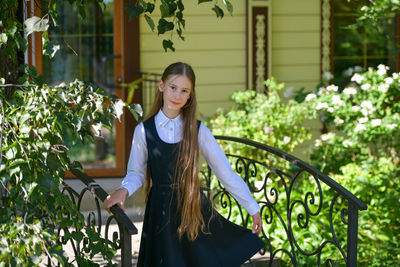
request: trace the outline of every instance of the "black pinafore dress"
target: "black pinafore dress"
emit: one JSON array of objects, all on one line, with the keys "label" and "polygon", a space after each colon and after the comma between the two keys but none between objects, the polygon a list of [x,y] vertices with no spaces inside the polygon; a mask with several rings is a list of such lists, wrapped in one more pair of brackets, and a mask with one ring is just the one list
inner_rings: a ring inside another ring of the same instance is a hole
[{"label": "black pinafore dress", "polygon": [[201,204],[203,217],[209,233],[205,234],[199,231],[199,236],[193,241],[189,241],[185,235],[179,240],[177,232],[180,216],[177,211],[176,198],[174,197],[175,191],[173,184],[177,153],[178,143],[170,144],[162,141],[157,132],[155,124],[154,117],[144,122],[148,155],[148,163],[152,180],[152,186],[148,196],[144,218],[142,234],[137,267],[238,267],[265,246],[261,239],[249,230],[232,223],[217,213],[204,195]]}]

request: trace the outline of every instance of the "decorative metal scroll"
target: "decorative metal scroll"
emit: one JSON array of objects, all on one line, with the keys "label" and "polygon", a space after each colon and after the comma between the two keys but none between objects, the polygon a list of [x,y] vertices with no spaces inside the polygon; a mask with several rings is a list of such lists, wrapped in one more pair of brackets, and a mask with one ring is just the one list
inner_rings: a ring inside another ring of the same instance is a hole
[{"label": "decorative metal scroll", "polygon": [[[271,147],[252,141],[233,137],[215,136],[223,145],[228,143],[231,149],[224,149],[231,151],[248,151],[240,155],[232,153],[226,154],[234,169],[243,179],[261,207],[260,213],[263,220],[263,229],[260,237],[265,243],[265,247],[259,253],[269,257],[268,263],[270,267],[277,259],[294,266],[357,266],[357,251],[358,211],[367,209],[364,203],[335,181],[308,164],[293,156]],[[220,182],[213,178],[212,170],[208,167],[201,173],[206,185],[210,189],[213,202],[217,210],[228,219],[248,228],[251,227],[251,217],[231,195]],[[236,144],[239,150],[232,149]]]},{"label": "decorative metal scroll", "polygon": [[[108,194],[96,183],[92,179],[82,172],[74,168],[71,172],[85,184],[85,185],[79,194],[66,184],[63,183],[62,193],[68,196],[79,212],[81,209],[82,200],[89,195],[89,199],[95,202],[96,207],[96,211],[89,211],[85,217],[85,225],[93,229],[103,237],[107,243],[111,242],[117,250],[120,250],[121,256],[119,266],[132,266],[132,253],[131,236],[139,232],[132,222],[122,210],[116,205],[110,208],[111,214],[105,221],[105,225],[102,225],[102,208],[100,204],[104,201]],[[64,246],[68,246],[75,256],[78,256],[84,249],[88,242],[84,238],[80,243],[71,238],[67,242],[64,237],[67,233],[70,234],[70,229],[67,227],[58,228],[58,234],[63,242]],[[112,266],[114,262],[110,261],[108,262],[101,258],[94,258],[94,261],[98,263],[102,266]],[[70,217],[70,211],[65,208],[61,211],[68,217]],[[112,224],[118,224],[118,231],[110,229]],[[115,231],[112,233],[109,231]],[[49,266],[51,265],[49,260]]]}]

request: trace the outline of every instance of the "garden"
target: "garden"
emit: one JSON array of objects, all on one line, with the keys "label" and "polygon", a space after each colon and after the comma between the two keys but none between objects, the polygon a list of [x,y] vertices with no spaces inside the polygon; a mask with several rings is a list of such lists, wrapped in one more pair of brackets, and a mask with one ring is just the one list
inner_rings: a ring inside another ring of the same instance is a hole
[{"label": "garden", "polygon": [[[92,142],[102,127],[111,129],[114,119],[120,118],[124,109],[129,110],[139,121],[138,106],[128,105],[95,85],[77,81],[50,86],[45,83],[34,67],[25,64],[23,58],[28,48],[27,36],[35,32],[43,32],[43,52],[51,58],[60,47],[46,38],[47,29],[56,25],[57,15],[55,2],[49,2],[47,15],[41,18],[36,17],[23,21],[19,16],[18,1],[2,0],[0,10],[0,127],[0,266],[37,266],[49,258],[54,266],[58,263],[64,266],[94,266],[93,257],[100,254],[109,261],[117,251],[114,245],[105,241],[92,227],[85,224],[85,219],[68,197],[59,192],[65,174],[74,164],[68,152],[79,142]],[[374,68],[351,67],[340,80],[327,74],[313,92],[298,91],[296,95],[289,99],[283,97],[284,84],[272,78],[266,81],[268,94],[261,94],[251,90],[235,92],[231,98],[234,104],[230,110],[219,110],[207,123],[215,135],[231,136],[250,139],[290,153],[307,141],[312,140],[313,144],[308,149],[308,163],[329,176],[367,204],[368,210],[359,213],[358,260],[360,266],[398,266],[400,262],[400,167],[400,74],[381,64]],[[369,19],[376,20],[392,12],[398,12],[399,4],[394,1],[380,1],[374,8],[365,8],[360,23]],[[248,148],[222,144],[226,153],[238,152],[243,155],[251,155],[267,164],[279,166],[288,172],[293,171],[289,165]],[[182,19],[183,1],[166,1],[164,11],[171,12],[181,36],[184,23]],[[300,243],[312,246],[324,237],[317,227],[309,227],[306,233],[298,238]],[[85,248],[73,259],[66,257],[62,246],[70,240],[86,243]],[[141,8],[130,7],[134,17],[154,10],[154,5],[140,0]],[[289,245],[276,227],[270,227],[265,231],[279,241],[279,246],[286,249]],[[318,120],[322,125],[323,133],[317,137],[311,135],[311,129],[306,126],[309,120]],[[175,25],[162,20],[157,29],[160,34],[171,31]],[[299,184],[298,192],[315,192],[315,184],[311,182]],[[85,3],[81,1],[69,1],[79,6],[81,17],[85,16]],[[213,9],[218,17],[223,17],[223,9],[216,5]],[[164,39],[163,48],[172,50],[173,42]],[[72,139],[68,145],[63,140],[67,130]],[[230,14],[233,8],[229,1],[223,1]],[[255,179],[250,182],[256,187],[263,181]],[[150,26],[155,27],[154,22],[146,18]],[[326,221],[321,221],[322,227],[329,227]],[[265,196],[255,196],[260,202]],[[300,260],[300,265],[312,264]],[[214,182],[211,188],[220,186]],[[58,237],[62,230],[63,239]]]}]

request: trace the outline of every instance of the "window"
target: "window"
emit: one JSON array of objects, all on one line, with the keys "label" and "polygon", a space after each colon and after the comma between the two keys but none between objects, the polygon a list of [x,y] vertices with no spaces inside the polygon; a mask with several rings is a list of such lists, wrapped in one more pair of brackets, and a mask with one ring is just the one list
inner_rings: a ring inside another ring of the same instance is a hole
[{"label": "window", "polygon": [[380,28],[369,27],[353,28],[348,26],[356,23],[357,12],[363,5],[372,4],[367,0],[352,1],[344,0],[333,0],[333,19],[332,17],[333,51],[333,70],[336,84],[340,84],[344,82],[346,75],[345,71],[350,67],[359,66],[365,69],[372,67],[376,68],[380,64],[384,64],[390,67],[391,71],[398,71],[396,51],[396,32],[398,29],[398,21],[396,17],[387,17],[387,23]]},{"label": "window", "polygon": [[[86,5],[86,16],[85,20],[80,19],[79,12],[75,6],[71,6],[68,1],[57,2],[58,18],[58,26],[50,30],[48,38],[53,41],[58,41],[60,49],[51,61],[47,56],[42,56],[41,45],[31,40],[31,49],[32,53],[30,62],[35,65],[48,84],[53,85],[58,84],[63,81],[68,82],[78,79],[92,83],[101,88],[107,93],[112,93],[122,98],[124,97],[123,90],[115,85],[128,77],[122,74],[127,71],[123,69],[122,37],[124,18],[121,14],[122,6],[122,0],[108,0],[103,2],[102,8],[97,1],[89,0]],[[121,124],[116,120],[112,131],[103,130],[103,138],[96,138],[94,144],[77,144],[70,151],[71,159],[80,161],[89,175],[93,177],[115,177],[125,175],[125,169],[127,158],[127,150],[131,148],[126,141],[131,135],[133,130],[126,130],[128,124],[133,127],[134,122],[124,114]],[[71,142],[68,135],[64,138],[66,143]],[[30,7],[32,14],[32,3],[27,2],[26,6]],[[47,7],[46,1],[42,1],[41,6]],[[39,17],[38,11],[36,6],[35,13]],[[67,177],[72,177],[72,174],[67,174]]]}]

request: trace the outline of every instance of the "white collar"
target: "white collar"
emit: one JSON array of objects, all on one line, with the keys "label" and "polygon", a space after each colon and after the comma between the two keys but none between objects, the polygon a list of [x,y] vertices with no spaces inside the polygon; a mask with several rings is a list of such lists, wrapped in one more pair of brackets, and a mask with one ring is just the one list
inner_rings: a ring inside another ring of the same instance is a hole
[{"label": "white collar", "polygon": [[174,118],[172,119],[167,117],[162,110],[161,108],[158,113],[157,113],[155,117],[155,121],[158,126],[160,126],[164,127],[170,122],[174,123],[175,125],[179,127],[181,124],[182,126],[182,119],[180,114]]}]

